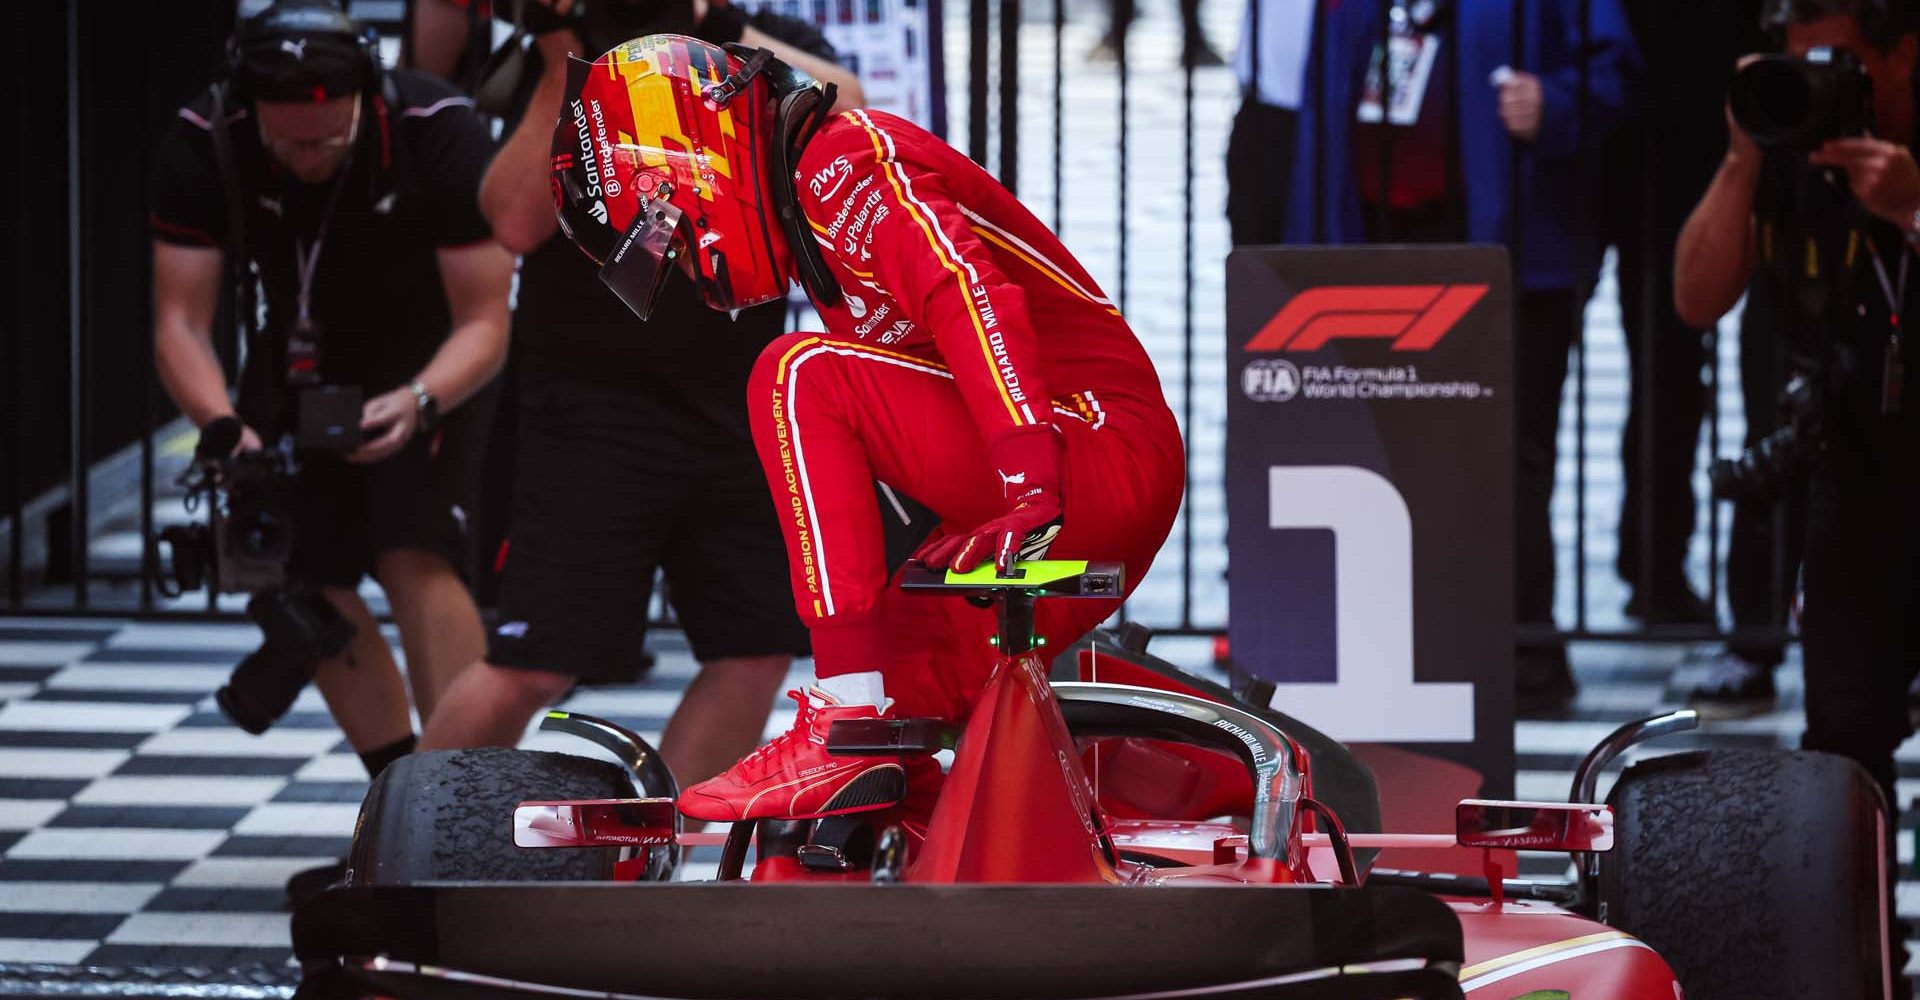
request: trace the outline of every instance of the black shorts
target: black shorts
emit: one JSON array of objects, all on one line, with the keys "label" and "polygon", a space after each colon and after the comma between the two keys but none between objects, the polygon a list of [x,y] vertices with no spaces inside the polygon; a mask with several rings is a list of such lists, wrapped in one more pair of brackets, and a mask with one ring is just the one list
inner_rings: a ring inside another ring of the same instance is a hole
[{"label": "black shorts", "polygon": [[615,388],[528,369],[521,374],[514,508],[488,659],[492,664],[562,673],[589,680],[626,681],[639,677],[654,573],[662,569],[673,608],[697,660],[785,654],[807,656],[809,637],[792,604],[784,548],[768,489],[750,438],[699,415],[673,396],[640,388]]},{"label": "black shorts", "polygon": [[394,549],[416,549],[439,555],[464,576],[468,568],[469,539],[467,525],[474,487],[470,457],[471,435],[451,418],[443,435],[418,435],[397,454],[372,465],[356,465],[332,454],[302,454],[292,493],[295,523],[294,542],[288,565],[289,578],[351,590],[373,570],[376,556]]}]

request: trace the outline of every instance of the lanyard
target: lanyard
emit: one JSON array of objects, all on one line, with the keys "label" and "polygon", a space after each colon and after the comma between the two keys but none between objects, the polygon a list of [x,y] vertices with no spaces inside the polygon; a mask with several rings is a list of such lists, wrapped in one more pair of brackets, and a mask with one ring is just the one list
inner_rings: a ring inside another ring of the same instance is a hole
[{"label": "lanyard", "polygon": [[1912,255],[1910,248],[1903,240],[1900,244],[1900,256],[1897,284],[1890,279],[1877,247],[1870,246],[1870,255],[1879,284],[1888,304],[1890,329],[1884,351],[1881,408],[1883,416],[1900,412],[1905,379],[1900,311],[1906,294],[1909,265]]},{"label": "lanyard", "polygon": [[1909,265],[1912,255],[1903,241],[1900,254],[1897,285],[1890,278],[1876,246],[1870,255],[1877,279],[1888,305],[1892,338],[1899,339],[1901,332],[1900,311],[1906,294]]},{"label": "lanyard", "polygon": [[294,244],[295,262],[298,281],[296,296],[297,322],[303,329],[311,326],[311,294],[318,261],[341,195],[352,167],[352,158],[350,154],[342,163],[321,215],[311,242],[304,245],[297,238]]}]

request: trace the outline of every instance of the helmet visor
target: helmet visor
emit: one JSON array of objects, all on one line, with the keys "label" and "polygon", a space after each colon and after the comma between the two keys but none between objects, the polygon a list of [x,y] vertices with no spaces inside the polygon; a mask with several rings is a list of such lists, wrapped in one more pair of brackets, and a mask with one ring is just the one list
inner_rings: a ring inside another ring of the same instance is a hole
[{"label": "helmet visor", "polygon": [[649,318],[675,262],[683,253],[684,243],[679,234],[682,212],[663,199],[645,203],[598,272],[599,279],[643,321]]}]

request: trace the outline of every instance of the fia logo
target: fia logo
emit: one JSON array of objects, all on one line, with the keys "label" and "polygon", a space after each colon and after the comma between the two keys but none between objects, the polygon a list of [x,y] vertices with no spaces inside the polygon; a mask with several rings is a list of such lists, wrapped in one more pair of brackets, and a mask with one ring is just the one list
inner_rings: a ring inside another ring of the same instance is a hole
[{"label": "fia logo", "polygon": [[307,39],[281,39],[279,46],[280,50],[291,54],[298,61],[304,61],[304,49],[307,43]]},{"label": "fia logo", "polygon": [[1241,382],[1243,391],[1248,398],[1255,402],[1282,402],[1292,399],[1300,392],[1301,376],[1296,366],[1285,359],[1269,358],[1250,361],[1242,372]]}]

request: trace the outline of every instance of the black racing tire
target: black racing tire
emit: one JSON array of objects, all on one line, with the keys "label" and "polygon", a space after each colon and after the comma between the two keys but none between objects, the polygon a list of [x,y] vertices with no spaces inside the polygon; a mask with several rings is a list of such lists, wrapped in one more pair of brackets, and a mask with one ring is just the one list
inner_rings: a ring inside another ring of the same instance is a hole
[{"label": "black racing tire", "polygon": [[1644,761],[1626,769],[1609,796],[1616,823],[1615,849],[1601,856],[1598,896],[1604,921],[1645,941],[1673,967],[1689,1000],[1865,1000],[1882,998],[1883,950],[1887,943],[1885,818],[1881,794],[1865,770],[1846,758],[1822,753],[1767,750],[1685,752]]},{"label": "black racing tire", "polygon": [[392,764],[373,782],[363,802],[349,858],[349,885],[396,885],[432,881],[595,881],[612,879],[619,849],[519,848],[513,844],[513,810],[522,801],[636,798],[633,783],[624,770],[613,763],[566,754],[497,748],[411,753]]}]

